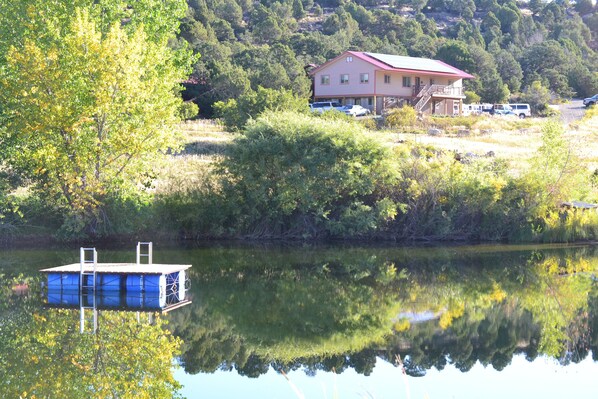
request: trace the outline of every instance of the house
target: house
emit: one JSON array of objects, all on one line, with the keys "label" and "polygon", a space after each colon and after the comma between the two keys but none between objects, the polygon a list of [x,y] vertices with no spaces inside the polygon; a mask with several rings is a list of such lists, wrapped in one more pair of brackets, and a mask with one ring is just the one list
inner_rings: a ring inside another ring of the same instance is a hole
[{"label": "house", "polygon": [[378,114],[389,108],[406,104],[414,106],[417,112],[448,115],[461,114],[464,96],[462,83],[464,79],[475,78],[467,73],[438,60],[354,51],[347,51],[309,72],[314,80],[314,101],[330,100],[339,101],[346,105],[359,104]]}]

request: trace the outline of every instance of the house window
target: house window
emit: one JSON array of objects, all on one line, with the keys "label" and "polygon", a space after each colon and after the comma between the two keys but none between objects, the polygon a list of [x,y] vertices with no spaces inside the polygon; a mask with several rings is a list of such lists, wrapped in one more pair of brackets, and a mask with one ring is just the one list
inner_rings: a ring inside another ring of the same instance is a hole
[{"label": "house window", "polygon": [[367,102],[368,106],[372,106],[373,104],[373,97],[368,97],[368,98]]},{"label": "house window", "polygon": [[411,87],[411,77],[403,77],[402,79],[402,83],[403,87]]},{"label": "house window", "polygon": [[435,79],[431,78],[430,79],[430,85],[434,85],[435,83]]},{"label": "house window", "polygon": [[448,80],[448,84],[447,85],[449,86],[453,84],[454,82],[452,80]]},{"label": "house window", "polygon": [[321,75],[321,85],[329,85],[330,83],[330,75]]},{"label": "house window", "polygon": [[347,58],[346,56],[346,62],[351,62],[353,61],[353,57],[352,56],[348,56]]},{"label": "house window", "polygon": [[384,77],[384,83],[386,84],[390,84],[391,82],[391,76],[385,74]]},{"label": "house window", "polygon": [[349,82],[349,74],[341,74],[340,77],[340,83],[343,84],[348,84]]},{"label": "house window", "polygon": [[369,83],[369,74],[367,73],[361,73],[360,76],[360,83]]}]

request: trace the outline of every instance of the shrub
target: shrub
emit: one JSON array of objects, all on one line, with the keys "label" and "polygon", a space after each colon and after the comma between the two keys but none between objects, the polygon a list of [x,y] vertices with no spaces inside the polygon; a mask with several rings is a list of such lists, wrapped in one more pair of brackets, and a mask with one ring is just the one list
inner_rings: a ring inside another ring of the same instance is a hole
[{"label": "shrub", "polygon": [[[314,116],[288,112],[265,114],[247,128],[244,135],[234,142],[228,155],[221,163],[221,170],[228,175],[227,200],[237,204],[236,223],[244,232],[254,236],[279,236],[312,237],[325,234],[325,230],[332,226],[332,234],[340,236],[348,235],[357,236],[376,228],[375,222],[381,213],[378,205],[376,192],[392,178],[392,167],[386,150],[380,145],[364,136],[362,127],[358,124],[341,120],[330,121]],[[388,209],[389,205],[384,203],[383,208]]]},{"label": "shrub", "polygon": [[218,102],[213,105],[217,116],[221,118],[226,129],[230,131],[238,131],[242,130],[248,121],[256,118],[266,110],[275,111],[280,111],[284,110],[288,111],[305,112],[309,109],[307,99],[301,98],[295,95],[292,91],[284,89],[272,89],[259,87],[257,91],[252,91],[246,94],[241,95],[238,99],[231,99],[226,102]]},{"label": "shrub", "polygon": [[538,113],[545,109],[546,109],[551,97],[549,89],[543,86],[540,81],[534,81],[531,85],[525,88],[521,97],[521,100],[526,103],[529,103],[531,108],[533,112]]},{"label": "shrub", "polygon": [[463,101],[467,104],[476,104],[480,103],[481,99],[481,98],[479,95],[472,91],[465,91],[464,93],[466,97],[465,101]]},{"label": "shrub", "polygon": [[198,105],[191,101],[185,101],[187,102],[183,102],[180,108],[180,116],[182,120],[188,120],[194,118],[198,115],[199,111],[199,109]]},{"label": "shrub", "polygon": [[394,128],[401,128],[410,127],[414,126],[417,120],[417,116],[416,112],[414,108],[410,106],[402,106],[404,107],[392,109],[386,116],[385,119],[385,123],[387,127]]},{"label": "shrub", "polygon": [[431,125],[443,129],[449,129],[452,127],[464,127],[470,129],[478,122],[483,118],[480,116],[476,116],[472,115],[470,116],[441,117],[436,116],[426,117],[425,121]]}]

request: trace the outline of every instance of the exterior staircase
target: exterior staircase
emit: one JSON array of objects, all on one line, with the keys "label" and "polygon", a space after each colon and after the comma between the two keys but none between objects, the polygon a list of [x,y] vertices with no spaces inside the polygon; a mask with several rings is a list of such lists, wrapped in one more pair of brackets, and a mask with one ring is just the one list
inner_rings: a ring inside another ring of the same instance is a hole
[{"label": "exterior staircase", "polygon": [[432,96],[437,90],[439,85],[432,85],[428,86],[424,86],[416,96],[416,102],[414,106],[416,112],[421,113],[426,104],[427,104]]}]

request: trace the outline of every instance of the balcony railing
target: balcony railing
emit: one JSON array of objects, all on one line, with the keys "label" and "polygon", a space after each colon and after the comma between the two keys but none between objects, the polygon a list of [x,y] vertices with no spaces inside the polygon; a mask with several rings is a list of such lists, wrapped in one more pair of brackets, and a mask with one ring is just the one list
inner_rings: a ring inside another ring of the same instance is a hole
[{"label": "balcony railing", "polygon": [[423,96],[426,92],[433,96],[435,95],[454,96],[463,96],[463,87],[456,87],[452,85],[422,85],[418,86],[413,86],[413,97],[419,97]]}]

